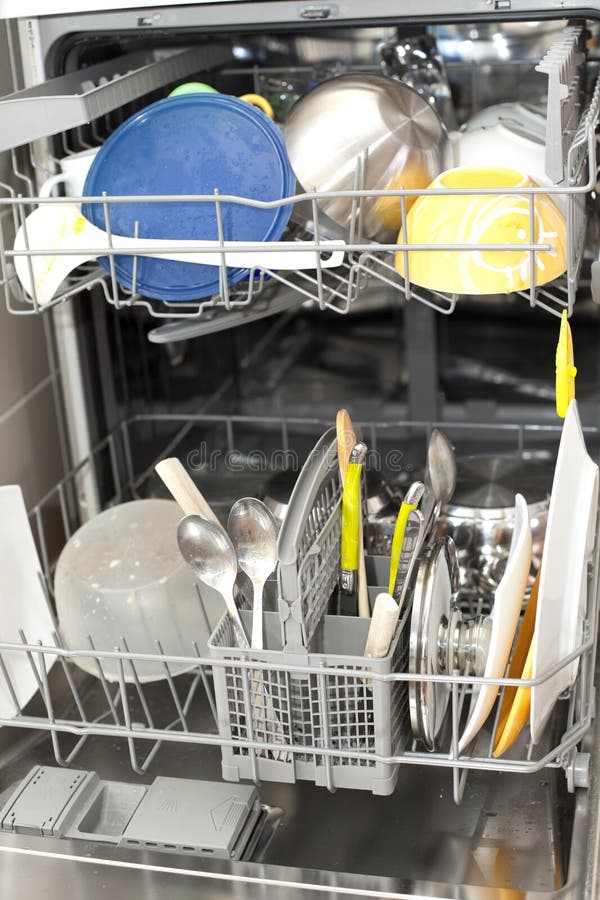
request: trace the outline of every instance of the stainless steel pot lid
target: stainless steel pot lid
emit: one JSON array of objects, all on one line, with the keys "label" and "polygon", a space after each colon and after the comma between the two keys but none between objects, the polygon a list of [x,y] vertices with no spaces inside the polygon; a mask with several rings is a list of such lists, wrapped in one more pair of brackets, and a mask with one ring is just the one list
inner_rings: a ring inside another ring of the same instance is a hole
[{"label": "stainless steel pot lid", "polygon": [[516,459],[512,456],[494,455],[468,457],[458,460],[458,469],[457,480],[452,502],[445,507],[447,514],[456,514],[460,508],[469,508],[471,512],[475,509],[484,511],[506,509],[514,510],[515,493],[522,493],[529,505],[547,501],[551,490],[554,471],[554,466],[545,460],[531,459]]},{"label": "stainless steel pot lid", "polygon": [[[439,661],[438,640],[441,625],[447,624],[451,619],[455,594],[458,588],[458,568],[454,546],[451,539],[446,538],[435,542],[420,562],[413,594],[409,649],[409,674],[432,675],[441,674]],[[442,682],[409,682],[409,705],[412,731],[415,738],[422,740],[429,750],[435,749],[435,740],[443,721],[450,695],[448,685]]]}]

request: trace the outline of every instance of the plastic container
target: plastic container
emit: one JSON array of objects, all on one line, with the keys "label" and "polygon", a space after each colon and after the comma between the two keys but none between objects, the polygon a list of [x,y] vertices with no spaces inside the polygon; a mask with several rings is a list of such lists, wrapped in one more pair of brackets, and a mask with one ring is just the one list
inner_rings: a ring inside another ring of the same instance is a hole
[{"label": "plastic container", "polygon": [[[177,504],[170,500],[153,499],[129,502],[107,510],[85,524],[70,538],[58,561],[55,579],[55,592],[61,633],[67,648],[90,648],[90,636],[96,650],[124,650],[123,637],[130,651],[156,654],[160,652],[157,641],[165,654],[189,656],[189,661],[180,665],[168,664],[171,674],[191,669],[195,653],[192,641],[197,641],[201,653],[210,628],[202,601],[207,600],[213,608],[213,624],[215,597],[207,597],[204,587],[201,601],[194,574],[182,559],[177,545],[176,528],[182,514]],[[135,662],[140,682],[166,678],[167,670],[160,662]],[[111,682],[120,678],[117,660],[102,660],[104,675]],[[94,658],[78,657],[74,660],[83,670],[98,676],[98,665]],[[124,675],[126,680],[133,681],[133,672],[125,662]],[[216,609],[221,615],[224,605],[216,599]]]},{"label": "plastic container", "polygon": [[[84,192],[87,197],[116,196],[169,196],[171,201],[146,202],[142,200],[107,204],[112,234],[134,237],[137,222],[140,237],[153,239],[218,240],[220,236],[215,191],[224,198],[219,205],[223,239],[247,242],[276,241],[282,236],[292,211],[291,203],[268,209],[225,199],[229,196],[260,202],[281,200],[295,195],[295,179],[279,129],[262,113],[238,98],[216,93],[194,93],[161,100],[136,113],[113,132],[99,150],[86,179]],[[221,287],[219,267],[145,257],[137,259],[135,289],[146,297],[173,302],[186,302],[219,293]],[[115,256],[115,273],[119,283],[129,290],[134,288],[134,260],[130,255]],[[84,216],[101,229],[107,230],[104,204],[87,202],[82,209]],[[227,282],[231,286],[249,277],[249,268],[227,267]],[[177,200],[178,195],[201,195],[210,199],[191,201]],[[110,272],[109,259],[102,257],[99,261]]]}]

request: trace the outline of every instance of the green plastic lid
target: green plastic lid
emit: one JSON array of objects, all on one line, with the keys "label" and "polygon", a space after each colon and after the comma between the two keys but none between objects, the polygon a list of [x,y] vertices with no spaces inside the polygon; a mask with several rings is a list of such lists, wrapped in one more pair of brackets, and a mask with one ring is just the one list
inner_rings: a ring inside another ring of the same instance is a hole
[{"label": "green plastic lid", "polygon": [[174,97],[185,94],[196,93],[219,93],[215,88],[208,84],[199,82],[188,82],[178,86],[169,93],[167,97]]}]

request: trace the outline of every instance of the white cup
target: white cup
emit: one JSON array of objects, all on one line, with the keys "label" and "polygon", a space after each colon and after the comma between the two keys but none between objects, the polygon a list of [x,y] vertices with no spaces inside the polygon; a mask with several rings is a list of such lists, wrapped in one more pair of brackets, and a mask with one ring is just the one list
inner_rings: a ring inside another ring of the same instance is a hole
[{"label": "white cup", "polygon": [[40,186],[39,197],[50,197],[54,188],[57,184],[64,184],[65,195],[69,197],[81,197],[87,175],[99,147],[91,148],[66,156],[58,161],[60,172],[50,177]]}]

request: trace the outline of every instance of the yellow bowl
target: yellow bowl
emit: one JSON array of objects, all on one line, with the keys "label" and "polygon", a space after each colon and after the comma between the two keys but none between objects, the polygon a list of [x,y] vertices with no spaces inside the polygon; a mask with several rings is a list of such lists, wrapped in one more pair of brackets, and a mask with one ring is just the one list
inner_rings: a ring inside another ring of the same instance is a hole
[{"label": "yellow bowl", "polygon": [[[385,231],[395,234],[401,227],[402,223],[401,202],[398,196],[389,197],[381,196],[376,199],[374,206],[374,218],[377,222],[379,234],[385,236]],[[428,184],[429,178],[425,167],[417,157],[409,159],[401,171],[391,177],[385,185],[385,190],[391,191],[401,189],[416,189],[423,188]],[[405,202],[405,207],[408,213],[418,196],[408,196]]]},{"label": "yellow bowl", "polygon": [[[535,255],[535,285],[541,285],[553,280],[566,271],[566,223],[563,215],[548,195],[535,194],[533,240],[531,239],[529,194],[499,194],[482,195],[420,195],[407,214],[407,243],[428,245],[426,250],[411,250],[408,254],[408,275],[412,283],[447,293],[470,294],[499,294],[528,289],[531,283],[531,255],[529,250],[459,250],[458,245],[549,244],[551,251],[537,251]],[[430,184],[429,189],[525,188],[537,186],[528,176],[514,169],[490,168],[455,168],[442,173]],[[405,253],[397,250],[394,267],[404,276]],[[451,245],[457,249],[434,249],[437,245]],[[397,243],[405,242],[401,229]]]}]

